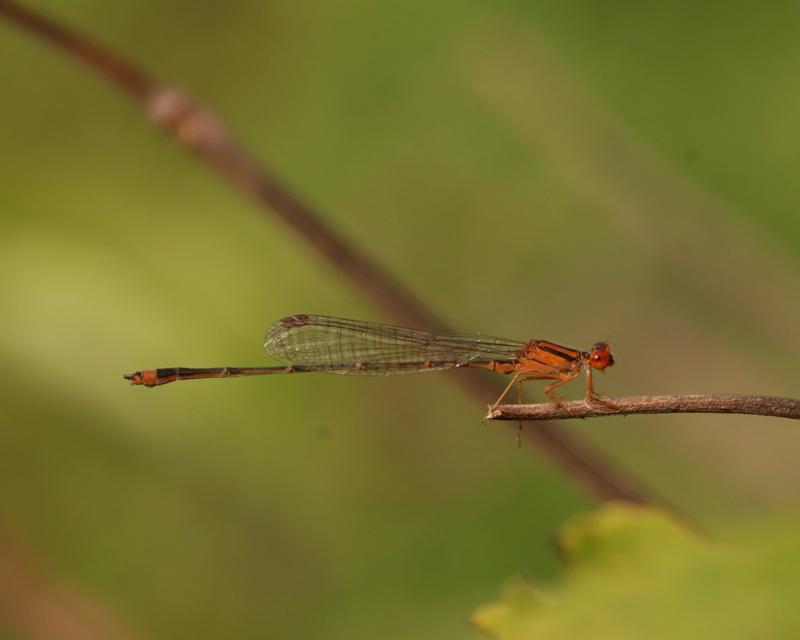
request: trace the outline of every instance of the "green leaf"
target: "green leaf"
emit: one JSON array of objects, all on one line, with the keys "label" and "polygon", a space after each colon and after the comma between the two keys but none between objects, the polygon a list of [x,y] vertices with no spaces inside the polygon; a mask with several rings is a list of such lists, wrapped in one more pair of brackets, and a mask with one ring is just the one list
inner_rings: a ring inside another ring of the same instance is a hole
[{"label": "green leaf", "polygon": [[509,581],[499,599],[478,609],[471,618],[475,626],[489,636],[501,640],[590,638],[594,640],[723,638],[730,639],[800,638],[800,607],[796,606],[800,589],[800,527],[796,521],[772,522],[729,533],[720,539],[709,540],[699,537],[660,511],[610,503],[591,514],[574,518],[561,529],[556,541],[567,568],[560,582],[547,589],[519,578]]}]

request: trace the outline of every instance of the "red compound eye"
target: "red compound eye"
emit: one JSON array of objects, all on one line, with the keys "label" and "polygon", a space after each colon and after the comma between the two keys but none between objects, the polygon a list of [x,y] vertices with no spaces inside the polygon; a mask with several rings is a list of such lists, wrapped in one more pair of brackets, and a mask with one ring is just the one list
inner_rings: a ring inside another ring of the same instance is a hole
[{"label": "red compound eye", "polygon": [[605,368],[614,364],[614,360],[611,354],[607,343],[596,343],[593,347],[590,353],[590,365],[594,368],[601,370],[605,369]]}]

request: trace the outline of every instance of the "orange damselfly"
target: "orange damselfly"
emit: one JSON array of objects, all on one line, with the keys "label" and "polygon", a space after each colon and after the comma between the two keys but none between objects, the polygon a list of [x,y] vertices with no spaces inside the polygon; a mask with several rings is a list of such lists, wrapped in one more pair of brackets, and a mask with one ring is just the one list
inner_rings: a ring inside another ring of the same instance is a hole
[{"label": "orange damselfly", "polygon": [[543,391],[554,403],[563,404],[553,389],[576,379],[583,373],[586,385],[586,399],[601,400],[593,391],[592,370],[602,370],[614,364],[607,342],[597,342],[588,353],[545,340],[534,339],[524,342],[476,334],[443,334],[383,324],[315,315],[298,314],[280,319],[266,330],[264,346],[268,354],[284,362],[286,366],[194,368],[177,367],[138,371],[124,376],[131,384],[153,387],[179,380],[313,372],[323,372],[352,375],[391,375],[458,368],[477,368],[514,375],[492,408],[496,407],[516,381],[521,397],[521,383],[528,380],[553,380]]}]

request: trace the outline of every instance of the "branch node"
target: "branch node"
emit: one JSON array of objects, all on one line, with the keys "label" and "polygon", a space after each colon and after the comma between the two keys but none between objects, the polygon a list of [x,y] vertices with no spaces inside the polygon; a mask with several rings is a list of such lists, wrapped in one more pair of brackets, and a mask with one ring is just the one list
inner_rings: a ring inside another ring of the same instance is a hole
[{"label": "branch node", "polygon": [[181,145],[194,149],[229,146],[230,138],[224,125],[208,108],[195,102],[185,93],[173,87],[161,86],[150,92],[145,101],[147,113],[153,123],[160,128],[174,133]]}]

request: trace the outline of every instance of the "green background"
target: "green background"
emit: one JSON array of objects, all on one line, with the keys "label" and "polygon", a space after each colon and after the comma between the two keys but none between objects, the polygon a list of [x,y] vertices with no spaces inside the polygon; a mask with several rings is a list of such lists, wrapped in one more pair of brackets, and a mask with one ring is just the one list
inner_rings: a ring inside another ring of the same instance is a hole
[{"label": "green background", "polygon": [[[4,22],[0,24],[0,492],[2,526],[27,543],[53,571],[80,586],[147,638],[473,638],[468,613],[494,596],[511,574],[552,580],[561,570],[548,539],[565,517],[592,504],[576,485],[530,449],[517,450],[506,426],[480,424],[487,397],[467,398],[451,379],[472,371],[378,379],[320,376],[204,381],[151,390],[126,386],[120,374],[154,366],[261,365],[263,329],[276,319],[298,311],[390,321],[293,233],[262,213],[151,126],[130,100],[84,68]],[[377,258],[457,329],[524,339],[539,336],[581,348],[608,337],[618,363],[596,385],[606,395],[723,392],[798,395],[796,362],[800,349],[800,218],[798,212],[800,16],[794,3],[479,2],[313,3],[244,1],[229,3],[38,0],[34,5],[103,42],[211,105],[251,150],[323,214],[326,222]],[[795,510],[800,496],[800,435],[792,422],[756,417],[658,416],[583,421],[562,425],[712,530]],[[527,397],[542,397],[533,382]]]}]

